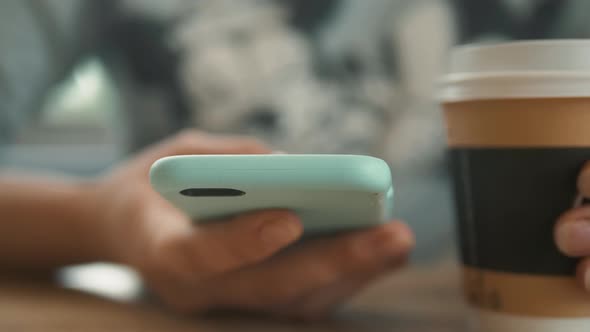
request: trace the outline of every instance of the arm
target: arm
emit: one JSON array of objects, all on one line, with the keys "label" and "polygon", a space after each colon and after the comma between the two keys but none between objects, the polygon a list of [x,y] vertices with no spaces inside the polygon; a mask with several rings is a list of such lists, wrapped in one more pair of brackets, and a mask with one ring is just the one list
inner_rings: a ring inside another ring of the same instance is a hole
[{"label": "arm", "polygon": [[[137,223],[143,223],[148,218],[164,218],[168,215],[184,222],[185,217],[162,200],[150,187],[148,180],[149,167],[157,159],[168,155],[189,154],[203,154],[268,153],[267,149],[259,143],[247,138],[217,137],[204,134],[186,133],[161,143],[148,149],[101,178],[85,182],[72,179],[53,179],[45,177],[15,176],[0,173],[0,270],[26,270],[51,269],[73,264],[100,261],[134,264],[135,260],[129,258],[133,243],[144,240],[134,220],[140,219]],[[148,210],[154,212],[146,216]]]},{"label": "arm", "polygon": [[98,215],[93,197],[94,184],[88,183],[81,183],[52,180],[41,178],[17,178],[19,177],[0,176],[0,269],[50,269],[69,264],[109,259],[103,246],[105,242],[100,231]]}]

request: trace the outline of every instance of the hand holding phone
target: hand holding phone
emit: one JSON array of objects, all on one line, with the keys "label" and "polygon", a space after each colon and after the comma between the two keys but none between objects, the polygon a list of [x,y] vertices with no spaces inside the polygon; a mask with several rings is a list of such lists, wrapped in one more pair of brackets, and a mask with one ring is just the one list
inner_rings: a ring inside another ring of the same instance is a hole
[{"label": "hand holding phone", "polygon": [[[317,223],[330,222],[323,230],[329,232],[339,225],[339,217],[348,217],[342,212],[360,204],[362,212],[361,218],[342,218],[361,228],[381,221],[364,216],[380,215],[379,211],[389,211],[385,200],[381,203],[360,193],[380,193],[374,197],[387,197],[389,172],[376,171],[385,177],[383,189],[379,184],[383,181],[357,181],[377,169],[385,169],[381,163],[366,157],[337,157],[323,163],[325,156],[313,156],[313,161],[304,161],[294,156],[266,156],[273,159],[261,163],[259,155],[272,152],[264,144],[250,138],[212,135],[188,130],[146,149],[110,171],[84,194],[95,216],[97,228],[90,237],[104,252],[107,260],[131,266],[142,275],[146,284],[166,305],[181,312],[195,314],[217,309],[243,310],[292,319],[315,319],[324,315],[364,287],[372,280],[403,265],[413,244],[412,232],[404,223],[395,221],[363,230],[302,241],[293,250],[282,250],[297,242],[303,234],[302,220],[294,212],[264,209],[271,204],[258,204],[270,196],[267,191],[262,191],[264,199],[256,199],[251,205],[235,205],[232,198],[253,199],[249,194],[268,187],[279,193],[273,200],[306,216],[317,215]],[[233,156],[212,163],[210,157],[189,162],[159,163],[153,168],[151,185],[147,174],[154,161],[167,156],[185,154],[259,154],[238,161],[251,160],[237,167],[248,169],[257,176],[244,176],[245,170],[235,173],[236,164]],[[317,202],[308,198],[290,206],[295,201],[281,194],[303,187]],[[326,193],[344,199],[333,204],[325,204],[322,183],[327,183],[340,194]],[[300,179],[277,174],[291,174],[293,169],[304,170],[316,175]],[[339,215],[329,220],[321,209],[305,210],[312,206],[328,207]],[[210,212],[199,198],[221,199]],[[349,201],[345,192],[355,192],[366,199]],[[242,190],[243,196],[236,191],[202,191],[203,187]],[[227,213],[240,215],[217,222],[207,222]],[[273,169],[283,169],[268,179],[264,174]],[[181,210],[168,202],[152,188],[157,188]],[[311,172],[310,168],[335,168],[339,169],[332,172],[325,170]],[[241,213],[242,209],[260,209],[264,211],[252,213]],[[221,172],[220,163],[228,167]],[[198,222],[195,226],[189,214]],[[203,211],[212,213],[206,218]],[[308,224],[316,221],[306,218]],[[215,175],[234,174],[228,177]],[[179,198],[188,200],[175,202]],[[213,193],[220,196],[208,197]],[[348,167],[357,171],[342,169]]]},{"label": "hand holding phone", "polygon": [[286,209],[295,212],[301,220],[306,234],[327,233],[369,227],[391,220],[393,203],[393,189],[389,167],[382,159],[358,155],[282,155],[193,155],[165,157],[155,162],[150,170],[150,180],[153,188],[174,205],[198,222],[207,222],[234,215],[258,210],[275,209]]}]

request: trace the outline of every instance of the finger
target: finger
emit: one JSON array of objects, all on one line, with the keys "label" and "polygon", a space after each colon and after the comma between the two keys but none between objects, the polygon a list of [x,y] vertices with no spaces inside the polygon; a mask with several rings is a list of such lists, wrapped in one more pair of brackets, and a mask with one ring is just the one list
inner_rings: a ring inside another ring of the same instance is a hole
[{"label": "finger", "polygon": [[273,153],[271,149],[259,140],[250,137],[238,136],[225,136],[208,134],[194,130],[185,130],[178,134],[144,150],[134,161],[134,165],[138,168],[135,173],[144,176],[148,173],[150,166],[157,160],[164,157],[176,155],[207,155],[230,154],[266,154]]},{"label": "finger", "polygon": [[189,131],[184,131],[163,142],[157,150],[161,155],[176,155],[199,154],[267,154],[273,152],[270,148],[260,141],[251,137],[233,136],[229,136],[215,135],[191,130]]},{"label": "finger", "polygon": [[556,244],[563,254],[573,257],[590,256],[590,206],[585,206],[569,211],[560,217],[556,225],[554,235]]},{"label": "finger", "polygon": [[216,294],[220,303],[241,308],[262,309],[271,306],[293,302],[309,292],[362,273],[370,274],[378,274],[406,256],[413,244],[413,237],[407,226],[396,222],[364,231],[339,236],[329,239],[317,239],[299,248],[258,266],[242,270],[215,281],[220,291]]},{"label": "finger", "polygon": [[588,292],[590,292],[590,258],[585,258],[578,264],[577,273],[576,273],[579,284]]},{"label": "finger", "polygon": [[[351,273],[336,281],[332,284],[318,289],[312,290],[298,300],[287,307],[284,312],[285,316],[307,321],[314,321],[325,318],[339,306],[359,292],[372,282],[385,274],[401,267],[407,262],[407,255],[398,255],[392,259],[390,263],[381,266],[377,266],[375,269],[361,270],[357,273]],[[403,230],[408,232],[409,239],[412,234],[407,230]]]},{"label": "finger", "polygon": [[189,257],[188,265],[193,266],[198,275],[198,279],[208,278],[257,263],[268,258],[295,241],[302,235],[303,229],[298,217],[287,211],[276,210],[252,213],[243,215],[227,220],[218,221],[210,224],[194,227],[190,236],[178,238],[178,242],[174,244],[179,250],[184,250]]},{"label": "finger", "polygon": [[401,256],[398,263],[392,264],[387,268],[382,271],[375,271],[357,276],[346,276],[346,278],[324,288],[311,291],[311,292],[282,310],[281,315],[283,316],[305,321],[315,321],[325,318],[345,302],[361,291],[373,281],[381,276],[387,271],[391,271],[400,267],[405,263],[405,259]]},{"label": "finger", "polygon": [[373,280],[378,276],[372,274],[361,278],[357,278],[349,280],[345,280],[339,283],[333,285],[321,291],[303,298],[301,302],[294,305],[293,309],[297,314],[297,318],[307,321],[314,321],[322,319],[326,317],[341,305],[363,289]]},{"label": "finger", "polygon": [[587,162],[583,167],[579,174],[577,182],[579,192],[585,197],[590,198],[590,162]]}]

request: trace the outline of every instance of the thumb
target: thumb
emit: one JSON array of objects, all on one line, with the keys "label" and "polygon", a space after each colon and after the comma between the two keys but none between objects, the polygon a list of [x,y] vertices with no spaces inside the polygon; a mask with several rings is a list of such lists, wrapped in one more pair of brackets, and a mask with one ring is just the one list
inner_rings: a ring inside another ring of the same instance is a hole
[{"label": "thumb", "polygon": [[200,262],[208,273],[215,274],[227,272],[260,262],[272,256],[282,249],[296,241],[302,234],[303,228],[297,216],[290,212],[281,210],[270,210],[266,211],[250,213],[200,226],[194,228],[191,236],[187,240],[187,247],[194,256],[200,258]]},{"label": "thumb", "polygon": [[294,242],[302,235],[303,229],[300,221],[294,214],[287,211],[273,210],[250,213],[227,219],[198,225],[193,223],[180,211],[174,208],[153,210],[150,216],[149,229],[152,246],[159,257],[167,261],[162,263],[186,275],[191,275],[202,279],[241,268],[264,260],[272,256],[282,249]]}]

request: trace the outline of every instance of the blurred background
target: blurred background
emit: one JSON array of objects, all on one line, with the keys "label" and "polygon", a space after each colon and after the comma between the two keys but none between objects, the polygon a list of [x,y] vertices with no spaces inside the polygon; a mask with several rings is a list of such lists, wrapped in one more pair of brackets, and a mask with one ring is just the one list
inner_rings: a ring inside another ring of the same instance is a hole
[{"label": "blurred background", "polygon": [[437,77],[444,71],[449,50],[453,45],[518,39],[583,38],[590,36],[590,1],[582,0],[269,0],[53,0],[33,1],[5,0],[0,2],[0,168],[72,174],[84,177],[96,176],[126,156],[183,128],[257,136],[278,149],[293,153],[365,153],[386,159],[391,166],[396,189],[396,215],[408,221],[417,234],[418,245],[414,260],[425,264],[453,250],[453,212],[444,157],[444,126],[434,97]]}]

